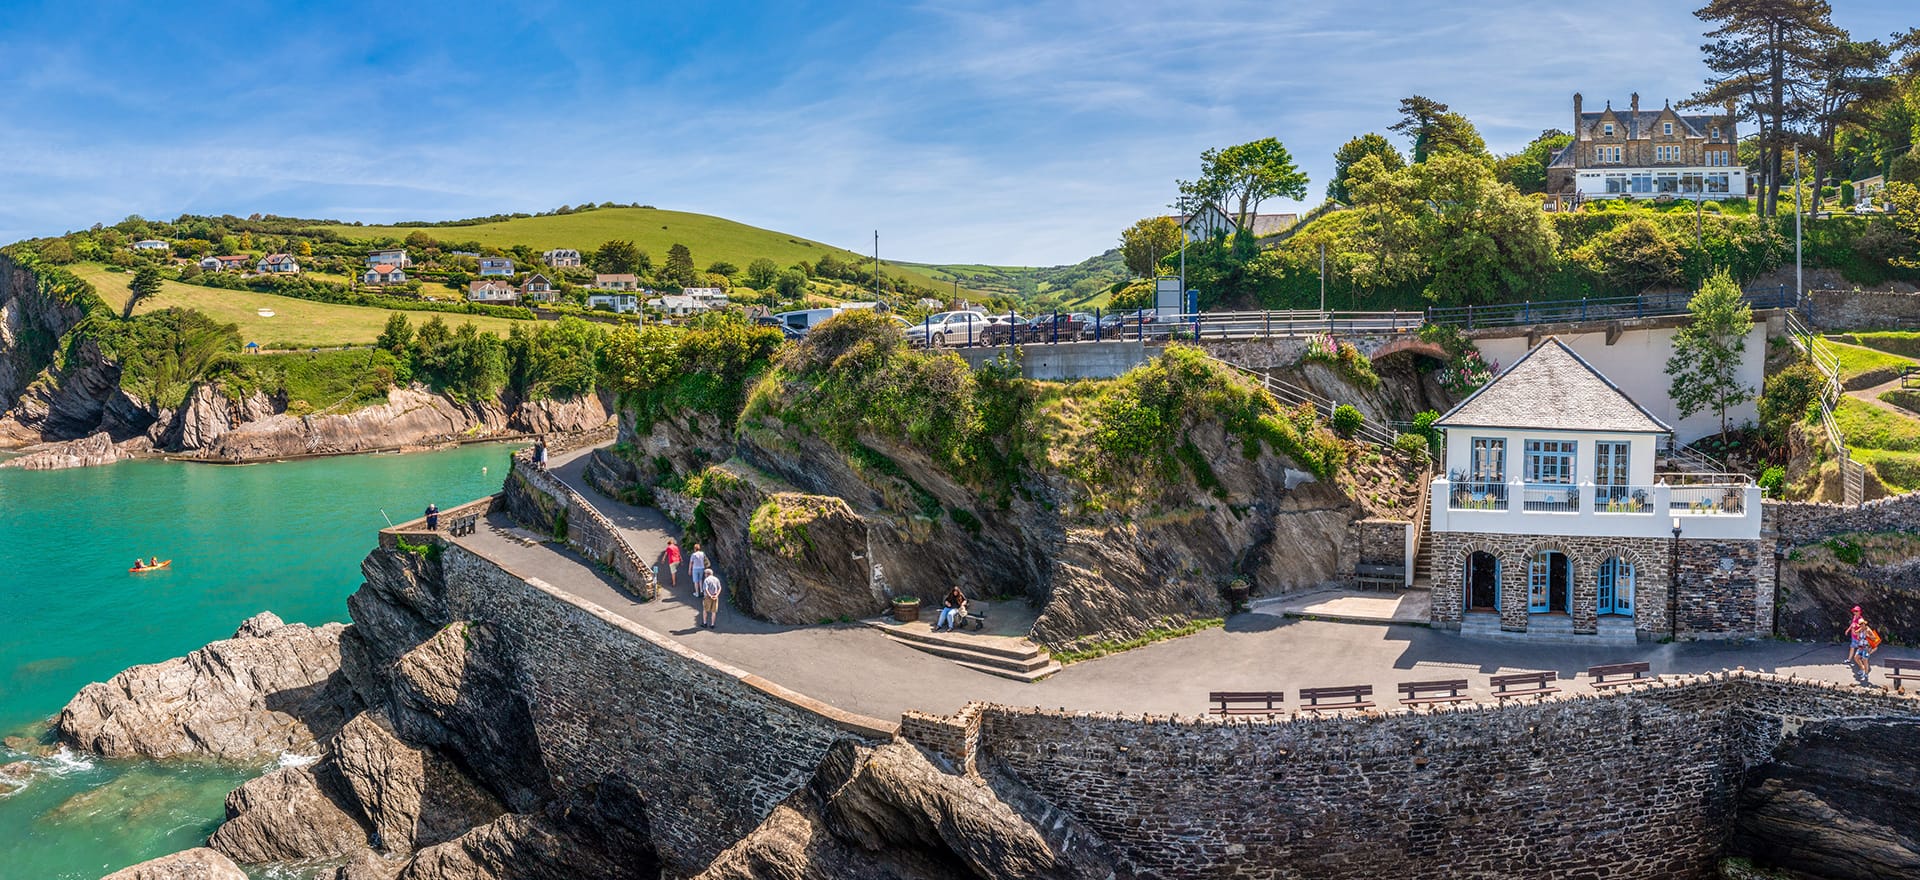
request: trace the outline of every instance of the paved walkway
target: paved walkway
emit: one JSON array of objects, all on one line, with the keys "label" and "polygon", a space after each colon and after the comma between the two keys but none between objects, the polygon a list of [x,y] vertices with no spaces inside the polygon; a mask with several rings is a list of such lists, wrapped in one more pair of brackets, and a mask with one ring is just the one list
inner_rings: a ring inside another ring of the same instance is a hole
[{"label": "paved walkway", "polygon": [[[1698,673],[1740,666],[1841,682],[1849,681],[1842,645],[1770,641],[1648,644],[1619,648],[1553,646],[1481,641],[1423,627],[1330,622],[1284,617],[1279,603],[1263,604],[1218,628],[1068,667],[1049,679],[1029,685],[980,673],[889,641],[879,631],[857,624],[790,627],[753,620],[724,605],[717,629],[698,628],[691,585],[683,578],[653,602],[636,602],[596,567],[568,549],[539,540],[497,514],[461,544],[523,575],[535,577],[727,663],[841,708],[888,720],[908,708],[949,713],[970,700],[1116,712],[1202,714],[1208,690],[1296,690],[1301,687],[1371,683],[1378,702],[1390,706],[1397,682],[1464,676],[1475,682],[1469,693],[1490,701],[1485,675],[1550,669],[1569,679],[1592,664],[1649,660],[1655,673]],[[622,528],[645,558],[651,559],[675,528],[657,512],[620,503],[592,491],[581,478],[582,454],[555,458],[553,470]],[[1568,692],[1586,690],[1584,680],[1563,685]],[[716,559],[723,578],[728,565]]]}]

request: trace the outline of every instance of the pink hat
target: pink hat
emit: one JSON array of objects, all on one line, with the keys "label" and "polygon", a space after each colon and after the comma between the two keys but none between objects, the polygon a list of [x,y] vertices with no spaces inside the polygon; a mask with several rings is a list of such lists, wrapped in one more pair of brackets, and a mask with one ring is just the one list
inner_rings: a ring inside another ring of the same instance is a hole
[{"label": "pink hat", "polygon": [[1855,614],[1859,614],[1863,611],[1860,606],[1857,605],[1852,607],[1851,611]]}]

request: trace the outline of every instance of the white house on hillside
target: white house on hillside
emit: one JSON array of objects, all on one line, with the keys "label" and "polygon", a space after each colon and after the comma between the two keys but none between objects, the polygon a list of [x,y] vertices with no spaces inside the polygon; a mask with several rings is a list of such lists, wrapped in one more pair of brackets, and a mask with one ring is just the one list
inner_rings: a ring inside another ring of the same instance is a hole
[{"label": "white house on hillside", "polygon": [[268,274],[297,274],[300,270],[300,265],[292,255],[285,253],[276,253],[263,258],[257,265],[257,271]]},{"label": "white house on hillside", "polygon": [[403,269],[398,266],[389,264],[379,264],[369,268],[362,276],[362,282],[371,285],[378,285],[401,284],[406,282],[407,278]]},{"label": "white house on hillside", "polygon": [[[1234,232],[1239,226],[1234,216],[1212,203],[1205,203],[1195,213],[1187,215],[1177,215],[1173,218],[1185,233],[1188,241],[1204,240]],[[1292,213],[1274,213],[1264,214],[1254,213],[1249,218],[1249,230],[1256,238],[1268,236],[1291,227],[1299,221],[1299,215]]]},{"label": "white house on hillside", "polygon": [[577,267],[582,265],[582,254],[576,249],[555,249],[546,251],[542,254],[542,261],[550,267],[559,268]]},{"label": "white house on hillside", "polygon": [[[1712,608],[1687,623],[1696,635],[1750,635],[1757,626],[1754,591],[1771,556],[1760,551],[1761,491],[1742,476],[1656,473],[1657,450],[1671,429],[1556,338],[1549,337],[1435,422],[1445,437],[1444,470],[1430,485],[1434,621],[1489,632],[1611,636],[1620,641],[1657,636],[1670,624],[1665,598],[1673,561],[1681,562],[1682,594],[1694,594],[1685,609]],[[1643,601],[1652,592],[1663,598],[1656,608]],[[1690,568],[1705,575],[1689,585]]]},{"label": "white house on hillside", "polygon": [[483,303],[510,304],[516,302],[519,297],[518,291],[511,283],[497,279],[470,282],[468,296],[469,301]]},{"label": "white house on hillside", "polygon": [[588,296],[587,304],[590,309],[605,309],[620,313],[637,313],[640,309],[638,294],[626,293],[596,293]]},{"label": "white house on hillside", "polygon": [[499,276],[510,276],[514,274],[514,264],[511,259],[500,257],[488,257],[479,260],[479,273],[482,277]]},{"label": "white house on hillside", "polygon": [[136,250],[144,250],[165,251],[170,250],[170,245],[164,241],[152,239],[138,240],[131,246]]},{"label": "white house on hillside", "polygon": [[368,255],[366,259],[366,264],[369,268],[381,265],[388,265],[403,269],[412,266],[413,262],[404,248],[379,250]]}]

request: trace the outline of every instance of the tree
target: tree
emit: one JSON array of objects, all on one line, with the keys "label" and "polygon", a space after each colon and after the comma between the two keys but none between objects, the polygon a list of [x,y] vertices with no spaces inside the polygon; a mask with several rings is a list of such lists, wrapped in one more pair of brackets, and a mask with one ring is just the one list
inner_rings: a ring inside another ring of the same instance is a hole
[{"label": "tree", "polygon": [[137,303],[144,299],[157,295],[162,291],[163,283],[159,270],[151,265],[143,265],[138,268],[129,284],[131,294],[124,308],[123,316],[131,317]]},{"label": "tree", "polygon": [[1495,164],[1496,177],[1503,182],[1511,184],[1522,194],[1540,193],[1546,191],[1547,169],[1554,155],[1572,141],[1572,136],[1556,128],[1545,131],[1520,152],[1502,158]]},{"label": "tree", "polygon": [[1349,140],[1335,153],[1333,175],[1328,185],[1327,198],[1337,202],[1350,205],[1353,199],[1347,185],[1347,178],[1353,166],[1366,156],[1377,156],[1387,172],[1397,171],[1405,166],[1406,162],[1401,153],[1383,136],[1371,132]]},{"label": "tree", "polygon": [[1831,9],[1827,0],[1710,0],[1693,14],[1716,27],[1705,35],[1712,41],[1701,47],[1711,73],[1704,89],[1684,102],[1692,107],[1744,107],[1746,115],[1756,120],[1759,169],[1768,182],[1758,209],[1763,215],[1776,214],[1782,170],[1781,155],[1793,142],[1792,126],[1806,111],[1801,86],[1817,78],[1811,73],[1823,42],[1845,34],[1830,21]]},{"label": "tree", "polygon": [[1304,198],[1309,177],[1295,166],[1288,151],[1276,138],[1270,137],[1221,149],[1208,149],[1201,154],[1202,173],[1197,181],[1179,183],[1183,203],[1192,208],[1203,202],[1233,209],[1232,215],[1243,231],[1251,229],[1251,219],[1262,201],[1275,197]]},{"label": "tree", "polygon": [[609,240],[601,245],[593,254],[592,262],[596,271],[605,274],[633,274],[647,271],[650,267],[650,259],[630,240]]},{"label": "tree", "polygon": [[1379,155],[1364,156],[1350,171],[1348,181],[1358,222],[1351,240],[1351,249],[1334,253],[1336,264],[1359,288],[1374,290],[1409,282],[1425,272],[1425,262],[1421,255],[1417,213],[1421,206],[1415,195],[1411,175],[1402,169],[1389,170]]},{"label": "tree", "polygon": [[1441,115],[1450,112],[1447,105],[1418,94],[1402,99],[1400,103],[1401,120],[1388,128],[1409,138],[1412,145],[1412,163],[1417,164],[1424,162],[1430,154],[1430,142],[1433,131]]},{"label": "tree", "polygon": [[1722,436],[1728,431],[1728,409],[1750,398],[1755,390],[1740,383],[1738,375],[1747,335],[1752,324],[1752,311],[1743,298],[1739,286],[1725,269],[1716,271],[1689,302],[1690,322],[1676,333],[1666,371],[1671,378],[1669,393],[1683,418],[1704,411],[1718,411]]},{"label": "tree", "polygon": [[408,319],[403,313],[397,311],[391,313],[382,332],[376,342],[376,347],[387,351],[398,357],[404,358],[410,350],[414,337],[414,332]]},{"label": "tree", "polygon": [[660,276],[664,283],[682,287],[691,286],[696,272],[690,250],[683,244],[675,243],[670,248]]},{"label": "tree", "polygon": [[707,272],[731,278],[740,272],[739,268],[734,264],[726,261],[715,261],[708,266]]},{"label": "tree", "polygon": [[1656,224],[1643,217],[1637,217],[1601,234],[1577,252],[1576,259],[1617,288],[1636,293],[1653,286],[1674,284],[1681,279],[1683,256],[1676,244],[1669,239]]},{"label": "tree", "polygon": [[43,244],[38,248],[40,257],[50,263],[58,265],[68,264],[77,260],[74,248],[65,239],[54,239]]},{"label": "tree", "polygon": [[782,297],[788,299],[798,298],[805,292],[807,285],[807,276],[798,269],[790,268],[779,273],[775,283],[775,288]]},{"label": "tree", "polygon": [[756,289],[765,290],[771,288],[777,279],[779,271],[776,263],[767,257],[761,257],[753,260],[747,267],[745,280],[748,285]]},{"label": "tree", "polygon": [[1159,259],[1179,249],[1184,233],[1171,217],[1157,216],[1141,219],[1123,231],[1121,238],[1123,260],[1128,270],[1135,276],[1152,277],[1158,275]]},{"label": "tree", "polygon": [[[1810,66],[1815,78],[1812,89],[1813,112],[1815,124],[1814,180],[1823,181],[1839,160],[1836,150],[1838,133],[1844,127],[1868,124],[1872,116],[1864,109],[1882,101],[1894,92],[1894,81],[1886,75],[1891,52],[1889,47],[1877,41],[1854,42],[1843,34],[1825,44]],[[1821,206],[1821,187],[1814,187],[1811,210],[1817,214]]]},{"label": "tree", "polygon": [[298,242],[296,253],[299,258],[311,258],[313,255],[313,249],[310,241],[303,239]]},{"label": "tree", "polygon": [[1460,114],[1449,112],[1438,115],[1427,135],[1425,159],[1447,152],[1454,152],[1474,156],[1488,156],[1484,141],[1470,121]]},{"label": "tree", "polygon": [[1528,289],[1555,264],[1558,236],[1546,214],[1531,200],[1494,178],[1490,163],[1480,158],[1444,150],[1401,173],[1412,177],[1412,192],[1424,209],[1417,213],[1420,248],[1431,276],[1425,293],[1429,299],[1446,304],[1485,302],[1512,297]]},{"label": "tree", "polygon": [[438,247],[438,242],[428,233],[423,230],[415,230],[406,236],[404,243],[409,248],[420,250],[432,249]]}]

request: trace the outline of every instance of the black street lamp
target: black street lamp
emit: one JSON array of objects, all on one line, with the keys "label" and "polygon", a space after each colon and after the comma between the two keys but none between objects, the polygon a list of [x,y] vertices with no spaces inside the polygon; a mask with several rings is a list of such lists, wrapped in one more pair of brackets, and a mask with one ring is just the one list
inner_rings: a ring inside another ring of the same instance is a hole
[{"label": "black street lamp", "polygon": [[1678,579],[1678,551],[1682,530],[1679,517],[1672,517],[1672,536],[1669,587],[1669,607],[1670,641],[1677,641],[1677,601]]}]

